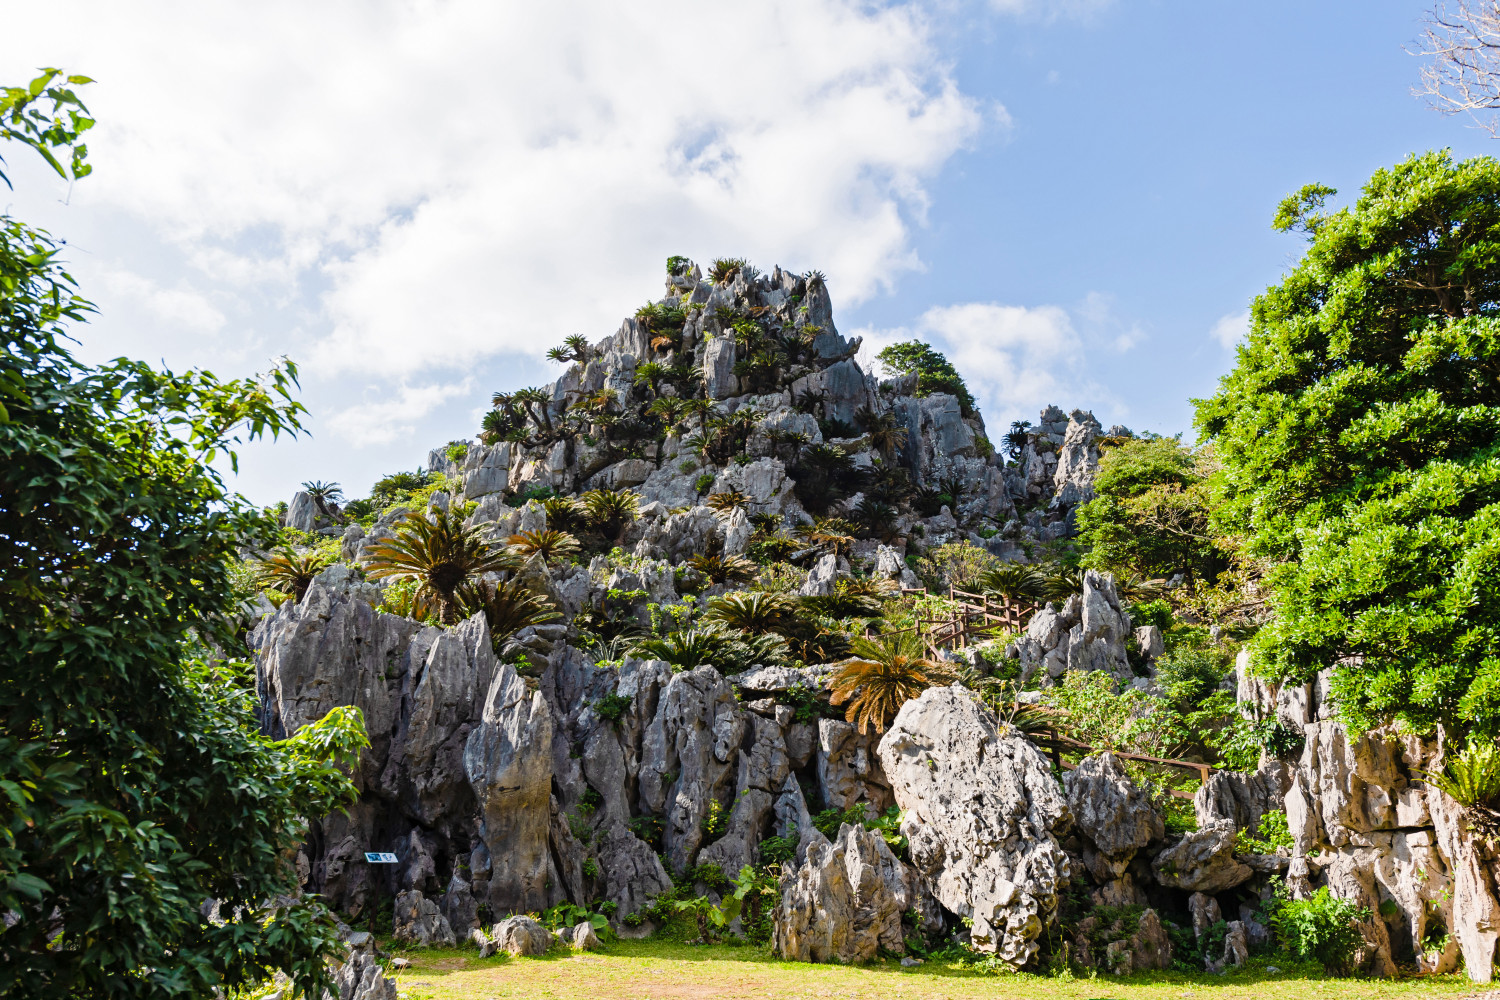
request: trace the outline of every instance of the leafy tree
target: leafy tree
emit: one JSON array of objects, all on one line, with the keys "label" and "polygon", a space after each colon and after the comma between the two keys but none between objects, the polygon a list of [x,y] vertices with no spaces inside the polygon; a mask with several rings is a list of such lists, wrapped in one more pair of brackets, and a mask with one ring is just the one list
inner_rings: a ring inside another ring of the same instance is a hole
[{"label": "leafy tree", "polygon": [[1473,725],[1488,734],[1500,727],[1500,322],[1496,317],[1500,277],[1500,163],[1488,156],[1455,163],[1447,152],[1432,152],[1375,173],[1353,207],[1324,215],[1325,188],[1309,188],[1283,203],[1276,225],[1307,232],[1311,245],[1295,270],[1253,302],[1251,336],[1213,398],[1197,401],[1197,426],[1215,441],[1223,503],[1215,515],[1222,530],[1244,536],[1250,554],[1278,562],[1268,576],[1277,617],[1256,635],[1252,651],[1259,669],[1270,676],[1300,678],[1334,667],[1333,694],[1343,719],[1360,728],[1393,719],[1423,732],[1440,723]]},{"label": "leafy tree", "polygon": [[1209,524],[1210,494],[1200,467],[1200,457],[1174,438],[1130,439],[1104,453],[1094,485],[1095,497],[1079,509],[1077,519],[1082,541],[1091,548],[1085,564],[1115,573],[1130,572],[1146,577],[1164,577],[1180,571],[1190,578],[1213,578],[1222,561],[1212,539]]},{"label": "leafy tree", "polygon": [[877,353],[877,358],[888,370],[898,375],[907,375],[915,373],[918,377],[916,395],[925,396],[934,393],[948,393],[958,398],[963,416],[973,415],[975,401],[964,380],[946,356],[920,341],[909,341],[890,345]]},{"label": "leafy tree", "polygon": [[[178,374],[122,358],[98,368],[79,363],[64,346],[68,324],[85,321],[93,310],[63,266],[57,241],[13,218],[0,215],[0,532],[6,542],[0,561],[0,863],[0,995],[31,998],[206,996],[255,983],[284,968],[313,996],[328,982],[326,961],[342,952],[333,919],[315,899],[299,898],[289,856],[305,833],[305,819],[352,803],[354,789],[338,766],[366,744],[357,711],[340,710],[279,743],[259,735],[244,665],[208,653],[234,643],[232,576],[241,544],[272,535],[276,526],[225,487],[213,459],[236,466],[235,447],[247,440],[299,431],[294,366],[285,361],[264,377],[225,382],[202,370]],[[92,122],[69,85],[87,81],[48,70],[28,87],[0,90],[0,136],[39,149],[60,173],[87,174],[79,136]],[[217,922],[207,918],[206,904],[218,900]],[[52,150],[72,159],[66,172]]]}]

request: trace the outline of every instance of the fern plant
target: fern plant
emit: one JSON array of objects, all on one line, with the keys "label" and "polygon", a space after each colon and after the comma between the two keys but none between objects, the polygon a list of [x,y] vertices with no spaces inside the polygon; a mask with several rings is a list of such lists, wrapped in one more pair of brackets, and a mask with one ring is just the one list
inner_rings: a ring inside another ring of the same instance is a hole
[{"label": "fern plant", "polygon": [[1040,601],[1046,590],[1046,582],[1034,568],[1018,562],[1006,562],[981,574],[977,583],[983,592],[994,594],[1009,600],[1033,602]]},{"label": "fern plant", "polygon": [[1467,808],[1489,808],[1500,802],[1500,747],[1489,741],[1475,740],[1458,753],[1448,755],[1443,770],[1438,772],[1423,772],[1424,779]]}]

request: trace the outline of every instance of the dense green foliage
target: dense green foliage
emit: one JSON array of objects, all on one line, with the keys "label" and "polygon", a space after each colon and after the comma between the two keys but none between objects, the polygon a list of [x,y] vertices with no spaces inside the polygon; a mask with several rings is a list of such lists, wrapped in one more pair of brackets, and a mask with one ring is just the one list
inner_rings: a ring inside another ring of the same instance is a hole
[{"label": "dense green foliage", "polygon": [[1299,961],[1317,960],[1331,974],[1346,975],[1351,971],[1356,951],[1364,945],[1364,938],[1355,923],[1371,918],[1369,910],[1361,908],[1351,901],[1333,896],[1326,885],[1306,898],[1298,900],[1281,898],[1268,919],[1282,951]]},{"label": "dense green foliage", "polygon": [[[300,406],[289,399],[296,371],[286,363],[264,378],[223,382],[206,372],[173,373],[121,358],[97,369],[78,363],[63,346],[67,325],[92,312],[59,259],[60,246],[46,234],[8,217],[0,218],[0,552],[0,623],[6,636],[0,660],[0,910],[20,919],[0,921],[0,995],[32,997],[212,995],[215,988],[259,982],[275,968],[288,969],[309,989],[322,981],[338,940],[332,918],[313,900],[292,900],[298,882],[288,860],[310,816],[350,803],[354,791],[337,764],[365,744],[358,713],[342,709],[280,744],[259,736],[243,664],[222,662],[212,649],[234,642],[232,571],[240,542],[272,527],[226,488],[210,463],[246,439],[297,431]],[[0,109],[7,137],[37,146],[71,146],[78,177],[82,107],[71,94],[47,87],[52,71],[26,91],[6,90]],[[49,94],[53,111],[31,115]],[[35,100],[19,115],[20,93]],[[216,921],[202,908],[217,899]]]},{"label": "dense green foliage", "polygon": [[1089,549],[1085,564],[1120,575],[1129,573],[1151,578],[1182,572],[1190,578],[1212,578],[1219,561],[1209,530],[1209,498],[1197,455],[1174,438],[1130,439],[1103,454],[1094,484],[1095,498],[1078,510],[1077,520],[1082,544]]},{"label": "dense green foliage", "polygon": [[890,345],[877,353],[877,360],[893,373],[899,375],[917,374],[916,396],[926,396],[936,392],[954,395],[959,401],[963,416],[971,415],[975,407],[975,401],[964,380],[946,356],[920,341],[910,341]]},{"label": "dense green foliage", "polygon": [[1218,523],[1225,532],[1245,537],[1251,555],[1277,562],[1269,577],[1277,616],[1253,641],[1257,668],[1274,677],[1304,678],[1335,663],[1334,696],[1343,719],[1361,728],[1392,719],[1423,732],[1440,723],[1470,725],[1489,734],[1500,728],[1500,324],[1496,317],[1500,277],[1500,162],[1486,157],[1455,163],[1447,153],[1427,153],[1373,175],[1355,206],[1327,215],[1319,211],[1328,189],[1308,189],[1283,204],[1277,225],[1306,231],[1311,244],[1294,271],[1253,302],[1250,338],[1213,398],[1197,402],[1197,424],[1213,441],[1223,468]]}]

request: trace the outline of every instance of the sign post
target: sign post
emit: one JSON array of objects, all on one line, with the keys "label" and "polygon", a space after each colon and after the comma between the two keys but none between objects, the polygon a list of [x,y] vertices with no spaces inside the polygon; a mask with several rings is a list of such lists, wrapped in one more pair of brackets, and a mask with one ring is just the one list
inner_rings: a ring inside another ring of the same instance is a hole
[{"label": "sign post", "polygon": [[394,864],[398,863],[398,858],[394,853],[378,852],[365,852],[364,858],[368,863],[375,864]]}]

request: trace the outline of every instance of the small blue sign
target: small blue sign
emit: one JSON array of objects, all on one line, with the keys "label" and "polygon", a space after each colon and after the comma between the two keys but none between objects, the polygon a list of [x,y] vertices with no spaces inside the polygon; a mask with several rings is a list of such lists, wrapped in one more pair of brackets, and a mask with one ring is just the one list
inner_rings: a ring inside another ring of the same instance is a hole
[{"label": "small blue sign", "polygon": [[394,853],[374,852],[365,852],[365,858],[368,863],[377,864],[394,864],[398,863],[398,858]]}]

